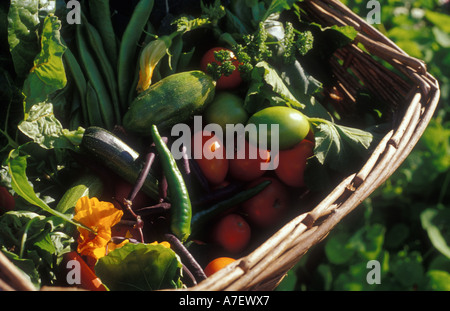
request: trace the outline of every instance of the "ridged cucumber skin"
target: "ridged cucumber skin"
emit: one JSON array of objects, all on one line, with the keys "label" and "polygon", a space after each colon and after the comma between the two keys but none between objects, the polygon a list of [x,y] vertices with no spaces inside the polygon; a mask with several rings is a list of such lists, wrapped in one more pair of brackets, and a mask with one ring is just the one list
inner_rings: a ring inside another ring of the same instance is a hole
[{"label": "ridged cucumber skin", "polygon": [[[144,164],[138,153],[114,134],[102,128],[96,127],[88,127],[85,130],[81,144],[81,147],[84,152],[92,157],[131,184],[135,183],[142,169]],[[141,189],[145,193],[151,198],[155,200],[159,200],[159,191],[157,179],[149,172]]]},{"label": "ridged cucumber skin", "polygon": [[102,196],[104,185],[101,178],[96,175],[92,174],[83,174],[70,188],[66,191],[58,203],[55,209],[56,210],[62,213],[70,213],[75,206],[78,200],[84,196],[88,196],[89,198]]},{"label": "ridged cucumber skin", "polygon": [[208,75],[200,71],[193,70],[174,74],[168,76],[154,84],[148,89],[137,96],[131,104],[123,119],[123,125],[126,130],[144,136],[150,136],[151,128],[152,124],[157,125],[160,130],[167,129],[178,123],[187,123],[196,113],[201,113],[214,97],[215,91],[215,81]]}]

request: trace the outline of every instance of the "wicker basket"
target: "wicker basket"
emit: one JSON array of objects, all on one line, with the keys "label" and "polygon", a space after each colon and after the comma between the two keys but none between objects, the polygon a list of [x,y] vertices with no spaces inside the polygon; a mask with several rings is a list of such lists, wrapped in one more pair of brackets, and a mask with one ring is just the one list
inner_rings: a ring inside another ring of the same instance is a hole
[{"label": "wicker basket", "polygon": [[[344,178],[327,197],[311,210],[294,218],[250,254],[239,259],[220,271],[188,290],[273,290],[283,278],[287,271],[291,269],[310,248],[322,241],[333,228],[365,199],[395,171],[409,154],[423,133],[433,114],[439,99],[439,87],[436,79],[428,73],[423,62],[409,56],[387,38],[337,0],[324,0],[320,1],[306,0],[301,3],[308,19],[326,26],[337,25],[341,26],[350,25],[359,31],[355,42],[337,51],[330,60],[336,79],[335,89],[345,97],[341,109],[347,109],[356,103],[355,98],[359,89],[363,87],[380,96],[393,109],[392,127],[379,143],[365,164],[359,171]],[[6,289],[29,290],[34,288],[0,252],[0,288]],[[388,62],[396,70],[388,70],[381,62]],[[364,46],[365,51],[358,47],[358,43]]]},{"label": "wicker basket", "polygon": [[[287,273],[311,247],[322,241],[333,228],[365,199],[395,171],[409,154],[423,133],[433,114],[439,99],[439,87],[436,79],[427,72],[426,66],[422,61],[409,56],[387,38],[337,0],[305,0],[301,4],[309,19],[325,26],[353,26],[359,33],[354,43],[338,50],[330,60],[337,80],[336,89],[345,96],[344,104],[348,105],[355,104],[355,96],[360,88],[364,87],[377,94],[392,107],[394,112],[392,126],[388,133],[383,137],[363,167],[359,171],[344,178],[331,193],[309,212],[297,216],[250,254],[238,260],[189,290],[273,290]],[[382,61],[388,62],[398,72],[391,71],[381,64]],[[364,46],[365,52],[358,47],[358,42]]]}]

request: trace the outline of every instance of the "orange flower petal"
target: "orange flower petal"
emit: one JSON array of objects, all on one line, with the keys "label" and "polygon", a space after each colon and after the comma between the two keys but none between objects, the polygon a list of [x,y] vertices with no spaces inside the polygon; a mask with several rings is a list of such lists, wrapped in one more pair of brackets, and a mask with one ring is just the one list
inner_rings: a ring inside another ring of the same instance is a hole
[{"label": "orange flower petal", "polygon": [[78,201],[75,207],[75,214],[74,219],[96,232],[95,234],[83,228],[77,228],[80,234],[78,240],[78,246],[77,250],[80,254],[90,256],[96,259],[103,257],[106,253],[106,247],[111,238],[111,227],[118,223],[123,215],[123,211],[116,209],[112,203],[100,201],[96,198],[81,197]]}]

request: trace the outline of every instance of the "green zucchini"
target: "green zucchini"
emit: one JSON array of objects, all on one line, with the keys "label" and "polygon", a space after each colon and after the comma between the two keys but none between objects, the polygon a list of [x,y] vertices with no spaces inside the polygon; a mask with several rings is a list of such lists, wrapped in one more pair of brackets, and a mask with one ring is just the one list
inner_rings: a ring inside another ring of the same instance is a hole
[{"label": "green zucchini", "polygon": [[[134,184],[138,178],[141,171],[144,165],[144,161],[136,151],[119,138],[110,132],[100,127],[88,127],[85,130],[80,146],[85,153],[92,157],[128,182]],[[157,179],[149,172],[141,189],[141,190],[154,200],[159,200],[159,191]]]},{"label": "green zucchini", "polygon": [[210,76],[200,71],[187,71],[170,75],[150,86],[150,88],[138,95],[131,104],[123,119],[123,126],[128,131],[148,137],[151,133],[151,125],[157,125],[160,130],[167,129],[178,123],[187,123],[193,115],[197,113],[201,113],[207,105],[212,101],[215,91],[215,82]]},{"label": "green zucchini", "polygon": [[101,179],[97,176],[93,174],[83,174],[64,194],[58,203],[55,209],[59,212],[64,213],[71,213],[77,202],[81,197],[87,196],[90,198],[94,197],[98,197],[102,194],[103,190],[103,183]]}]

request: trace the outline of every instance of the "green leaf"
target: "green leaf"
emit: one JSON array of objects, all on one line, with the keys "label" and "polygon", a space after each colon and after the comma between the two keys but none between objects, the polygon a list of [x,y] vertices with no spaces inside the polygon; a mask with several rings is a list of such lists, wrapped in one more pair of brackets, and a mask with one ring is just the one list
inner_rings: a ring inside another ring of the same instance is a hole
[{"label": "green leaf", "polygon": [[256,64],[251,74],[252,82],[250,85],[244,105],[247,110],[251,113],[253,113],[262,108],[264,101],[260,99],[262,98],[269,101],[272,106],[282,105],[298,109],[302,109],[306,106],[299,102],[291,92],[277,72],[271,65],[263,61]]},{"label": "green leaf", "polygon": [[276,291],[291,291],[295,290],[295,286],[297,282],[297,277],[295,271],[291,270],[287,272],[287,273],[279,285],[277,286]]},{"label": "green leaf", "polygon": [[42,210],[60,218],[68,222],[77,226],[80,226],[88,230],[91,230],[76,222],[70,217],[54,210],[49,206],[40,198],[36,194],[26,175],[27,160],[27,156],[19,156],[19,150],[15,149],[10,152],[8,157],[6,161],[7,162],[8,172],[11,177],[11,185],[14,191],[21,197],[29,203],[36,206],[41,208]]},{"label": "green leaf", "polygon": [[357,37],[358,33],[358,31],[352,26],[339,26],[335,25],[327,27],[324,27],[317,23],[313,22],[309,24],[315,27],[317,27],[323,32],[328,33],[326,34],[331,36],[327,39],[333,39],[334,43],[336,43],[336,47],[340,47],[352,41]]},{"label": "green leaf", "polygon": [[[11,0],[8,13],[8,41],[13,62],[16,73],[21,79],[26,77],[33,65],[33,60],[39,51],[39,29],[41,26],[43,18],[50,13],[55,13],[58,5],[61,6],[61,0],[29,0],[25,1]],[[66,6],[64,2],[64,8]]]},{"label": "green leaf", "polygon": [[405,241],[408,237],[410,234],[410,227],[403,223],[397,223],[390,227],[387,233],[386,234],[385,242],[385,246],[389,248],[398,248],[404,245]]},{"label": "green leaf", "polygon": [[385,227],[379,224],[373,224],[375,225],[365,226],[359,230],[351,237],[350,242],[353,248],[355,248],[362,257],[369,260],[377,259],[381,253],[383,248],[384,239],[385,231]]},{"label": "green leaf", "polygon": [[[310,99],[312,95],[316,94],[322,90],[322,83],[320,82],[311,75],[305,71],[301,64],[298,60],[295,60],[293,64],[282,64],[280,71],[280,75],[287,87],[291,90],[293,95],[301,102],[307,103]],[[313,115],[318,117],[320,115]]]},{"label": "green leaf", "polygon": [[182,265],[177,255],[171,249],[159,244],[134,244],[128,243],[122,247],[111,252],[107,255],[99,259],[95,267],[96,274],[109,289],[114,290],[143,290],[141,291],[174,288],[179,286],[180,272]]},{"label": "green leaf", "polygon": [[334,290],[343,291],[360,291],[364,290],[364,284],[365,280],[361,278],[357,279],[356,280],[355,276],[348,272],[341,272],[336,278],[334,282]]},{"label": "green leaf", "polygon": [[[450,210],[446,209],[427,208],[420,214],[420,218],[422,226],[427,232],[429,238],[434,247],[440,252],[448,258],[450,258],[450,248],[448,242],[448,238],[450,235],[448,231],[449,222],[450,216]],[[444,231],[447,235],[442,235]]]},{"label": "green leaf", "polygon": [[432,259],[428,266],[428,269],[431,270],[441,270],[446,271],[450,273],[450,259],[447,257],[439,253],[437,256]]},{"label": "green leaf", "polygon": [[330,122],[324,122],[316,126],[316,130],[314,131],[315,137],[315,143],[316,143],[314,152],[316,157],[321,164],[324,164],[326,160],[332,159],[331,163],[336,163],[336,165],[330,164],[333,166],[338,166],[339,155],[343,148],[341,139],[339,133],[334,125]]},{"label": "green leaf", "polygon": [[333,277],[332,269],[331,269],[330,265],[325,264],[321,264],[317,267],[317,271],[323,281],[323,289],[327,291],[332,289]]},{"label": "green leaf", "polygon": [[43,28],[41,42],[41,50],[34,60],[34,65],[24,83],[23,92],[25,96],[25,105],[24,109],[25,115],[25,119],[27,119],[29,110],[35,104],[46,101],[49,95],[61,89],[66,85],[67,81],[62,57],[67,47],[62,43],[60,34],[61,24],[60,20],[55,16],[51,14],[45,18]]},{"label": "green leaf", "polygon": [[[10,211],[0,216],[0,244],[6,246],[10,248],[14,246],[19,247],[21,243],[21,240],[24,228],[31,220],[36,218],[43,221],[46,217],[33,212],[23,211]],[[39,229],[39,233],[42,229],[39,222],[34,221],[30,227],[29,232],[33,231],[33,228]]]},{"label": "green leaf", "polygon": [[391,267],[390,271],[392,272],[394,276],[397,281],[408,289],[413,289],[414,286],[419,286],[424,279],[424,275],[425,271],[422,263],[422,259],[421,255],[417,252],[405,253],[407,252],[400,252],[393,260],[390,266]]},{"label": "green leaf", "polygon": [[84,130],[81,128],[75,131],[69,131],[63,128],[63,126],[53,113],[53,105],[50,103],[40,103],[32,106],[28,114],[28,118],[20,123],[18,127],[20,131],[42,147],[46,149],[51,149],[55,148],[76,150],[76,147],[80,145]]},{"label": "green leaf", "polygon": [[433,27],[432,30],[433,33],[437,42],[443,47],[446,48],[450,48],[450,33],[446,32],[441,29],[437,27]]},{"label": "green leaf", "polygon": [[241,19],[237,17],[234,13],[227,8],[226,9],[226,13],[227,13],[225,17],[227,22],[226,21],[227,28],[229,28],[232,32],[236,32],[242,34],[247,34],[249,33],[248,28]]},{"label": "green leaf", "polygon": [[282,11],[290,9],[295,2],[298,2],[295,0],[272,0],[269,5],[266,11],[261,19],[261,21],[263,21],[268,18],[271,14],[278,13],[282,12]]},{"label": "green leaf", "polygon": [[39,19],[38,15],[39,9],[39,1],[27,1],[11,0],[10,8],[8,14],[8,41],[10,46],[10,50],[16,73],[21,77],[24,77],[29,71],[32,66],[33,59],[39,51],[38,40],[38,33]]},{"label": "green leaf", "polygon": [[426,275],[427,279],[427,290],[440,291],[450,291],[450,273],[446,272],[447,271],[433,270],[429,270]]},{"label": "green leaf", "polygon": [[343,264],[348,263],[353,256],[355,251],[352,247],[349,242],[350,236],[346,233],[342,232],[338,232],[338,233],[328,238],[328,239],[325,245],[325,253],[327,258],[331,263],[336,264]]},{"label": "green leaf", "polygon": [[327,120],[316,118],[312,118],[311,121],[316,124],[314,132],[315,136],[315,155],[320,163],[329,165],[331,168],[342,171],[348,168],[355,163],[355,160],[366,153],[373,140],[373,135],[369,132],[358,129],[340,125]]},{"label": "green leaf", "polygon": [[16,254],[7,250],[4,246],[1,246],[0,249],[4,255],[8,257],[8,258],[23,274],[27,279],[31,281],[33,285],[38,289],[41,285],[41,278],[37,268],[32,259],[22,259]]},{"label": "green leaf", "polygon": [[356,128],[349,127],[335,124],[335,126],[339,132],[342,139],[355,151],[361,154],[365,153],[367,149],[369,149],[374,138],[372,133]]},{"label": "green leaf", "polygon": [[55,276],[53,269],[57,263],[62,262],[62,255],[71,250],[71,244],[75,241],[73,237],[61,232],[65,227],[61,220],[54,216],[44,216],[34,212],[15,210],[6,213],[0,216],[0,245],[9,249],[14,250],[19,255],[14,256],[19,264],[30,277],[36,285],[40,284],[41,279],[46,281],[53,280]]},{"label": "green leaf", "polygon": [[450,16],[442,13],[436,12],[429,10],[425,10],[425,15],[426,19],[427,19],[436,26],[448,34],[449,32],[450,34]]},{"label": "green leaf", "polygon": [[[428,163],[429,161],[432,165],[434,170],[441,173],[447,172],[450,168],[450,129],[447,124],[443,124],[436,119],[430,121],[429,125],[425,131],[418,144],[418,150],[424,151],[419,155],[423,158],[426,158]],[[429,171],[428,167],[427,169],[423,169],[423,171]]]}]

